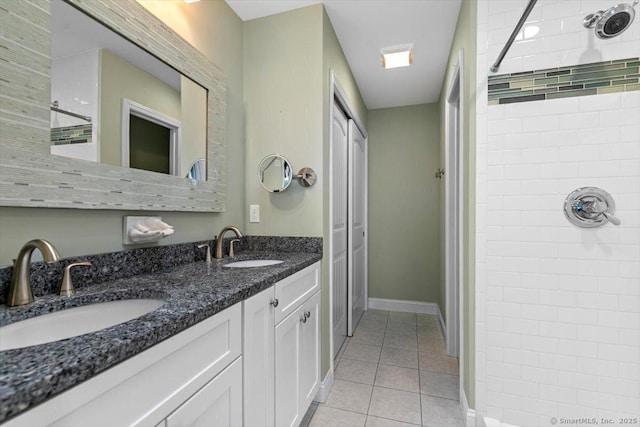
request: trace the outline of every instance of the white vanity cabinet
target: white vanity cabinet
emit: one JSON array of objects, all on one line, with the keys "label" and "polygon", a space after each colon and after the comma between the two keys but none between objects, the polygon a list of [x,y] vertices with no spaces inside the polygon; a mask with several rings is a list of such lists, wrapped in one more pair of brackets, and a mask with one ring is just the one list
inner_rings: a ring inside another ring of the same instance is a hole
[{"label": "white vanity cabinet", "polygon": [[5,426],[80,426],[152,426],[213,425],[205,420],[216,419],[216,426],[242,426],[242,360],[241,353],[242,321],[242,304],[238,303],[86,381],[7,422]]},{"label": "white vanity cabinet", "polygon": [[320,334],[318,317],[319,313],[320,293],[318,292],[276,326],[275,341],[275,356],[276,360],[275,371],[275,398],[276,426],[297,426],[301,421],[319,387],[320,367],[319,363],[320,351]]},{"label": "white vanity cabinet", "polygon": [[273,286],[202,321],[12,419],[2,426],[8,427],[57,426],[63,427],[132,426],[167,427],[200,426],[205,427],[265,427],[298,426],[320,386],[320,261],[278,282]]},{"label": "white vanity cabinet", "polygon": [[303,306],[303,312],[299,315],[306,316],[306,322],[301,322],[299,347],[298,352],[300,359],[299,367],[300,371],[299,379],[300,389],[299,403],[302,418],[310,405],[317,393],[321,383],[320,374],[320,303],[321,299],[320,292],[316,292]]},{"label": "white vanity cabinet", "polygon": [[170,415],[164,423],[159,424],[160,427],[209,427],[213,426],[220,427],[234,427],[242,425],[242,358],[238,358],[220,374],[212,380]]},{"label": "white vanity cabinet", "polygon": [[243,344],[244,380],[244,426],[249,427],[274,427],[274,403],[274,325],[275,309],[274,288],[270,287],[244,301],[244,337]]},{"label": "white vanity cabinet", "polygon": [[245,392],[244,407],[245,427],[272,426],[298,426],[320,386],[320,263],[316,263],[276,283],[274,287],[266,290],[246,300],[244,307],[244,382]]}]

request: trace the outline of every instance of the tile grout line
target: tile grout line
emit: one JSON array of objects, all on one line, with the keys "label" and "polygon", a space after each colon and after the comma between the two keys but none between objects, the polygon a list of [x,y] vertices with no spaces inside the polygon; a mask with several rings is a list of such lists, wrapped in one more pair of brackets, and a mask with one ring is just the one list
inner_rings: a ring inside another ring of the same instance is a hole
[{"label": "tile grout line", "polygon": [[[369,416],[370,408],[371,410],[371,405],[373,398],[373,394],[375,390],[375,384],[377,377],[378,369],[380,365],[380,360],[382,349],[382,345],[381,348],[379,356],[378,354],[378,359],[376,369],[376,373],[374,376],[373,384],[371,394],[369,401],[369,404],[367,409],[367,413],[365,419],[365,427],[366,427],[366,422]],[[385,323],[385,329],[383,335],[383,343],[384,341],[384,334],[386,334],[386,330],[388,322],[388,312],[387,314],[387,320]]]},{"label": "tile grout line", "polygon": [[[421,353],[427,353],[438,356],[445,357],[449,357],[445,354],[432,352],[427,350],[421,352],[419,344],[416,349],[388,346],[383,345],[387,336],[389,322],[394,322],[390,318],[390,312],[387,312],[385,325],[382,335],[382,345],[367,344],[381,349],[377,359],[370,398],[365,416],[365,427],[371,416],[387,420],[415,425],[415,424],[402,421],[384,416],[374,416],[370,414],[374,392],[376,387],[383,389],[411,393],[416,394],[411,391],[384,386],[375,385],[379,374],[379,369],[381,365],[404,369],[417,370],[418,378],[418,387],[420,419],[420,425],[424,425],[423,402],[423,398],[430,397],[455,402],[459,402],[459,400],[427,393],[422,394],[422,382],[421,371],[429,372],[441,375],[460,376],[449,372],[435,371],[428,369],[420,369],[420,357]],[[410,351],[415,350],[418,356],[418,369],[410,367],[391,365],[385,363],[381,363],[382,352],[385,347],[405,351]],[[389,335],[401,335],[414,336],[418,342],[420,336],[418,329],[417,321],[416,321],[414,333],[406,333],[405,329],[400,332],[394,332]],[[351,341],[350,336],[345,343],[345,349],[342,353],[336,366],[336,369],[344,357],[346,351],[346,347]],[[334,408],[329,406],[329,408],[346,411],[357,415],[362,413],[342,408]],[[352,359],[346,356],[346,359],[355,361],[361,363],[374,363],[366,360]],[[341,381],[349,382],[353,384],[368,385],[368,384],[350,380],[341,379]],[[406,324],[402,326],[412,326]]]}]

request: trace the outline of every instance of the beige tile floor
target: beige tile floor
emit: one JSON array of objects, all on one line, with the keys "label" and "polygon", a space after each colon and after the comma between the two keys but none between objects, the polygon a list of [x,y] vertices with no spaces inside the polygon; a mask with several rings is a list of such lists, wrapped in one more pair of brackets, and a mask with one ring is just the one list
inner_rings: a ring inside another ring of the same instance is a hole
[{"label": "beige tile floor", "polygon": [[459,405],[458,359],[446,356],[445,344],[437,317],[419,314],[369,310],[363,316],[353,336],[346,341],[335,360],[334,385],[325,404],[313,404],[301,425],[313,427],[397,427],[414,425],[433,427],[463,427],[464,423]]}]

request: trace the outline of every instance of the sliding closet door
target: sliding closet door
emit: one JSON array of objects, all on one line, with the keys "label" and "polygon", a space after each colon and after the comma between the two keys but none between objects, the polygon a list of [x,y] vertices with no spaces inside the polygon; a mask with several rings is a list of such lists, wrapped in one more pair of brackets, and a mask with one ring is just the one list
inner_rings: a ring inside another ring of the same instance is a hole
[{"label": "sliding closet door", "polygon": [[365,199],[366,140],[353,120],[349,120],[348,135],[349,145],[349,169],[348,173],[349,183],[348,234],[348,306],[350,310],[348,317],[348,335],[352,335],[364,311],[365,305]]},{"label": "sliding closet door", "polygon": [[338,353],[347,335],[347,287],[348,277],[347,226],[348,228],[347,211],[348,201],[347,197],[348,183],[347,171],[348,141],[348,121],[343,111],[334,104],[333,109],[331,158],[332,170],[332,206],[333,226],[331,231],[332,235],[332,251],[333,293],[332,297],[333,309],[332,327],[333,331],[333,358]]}]

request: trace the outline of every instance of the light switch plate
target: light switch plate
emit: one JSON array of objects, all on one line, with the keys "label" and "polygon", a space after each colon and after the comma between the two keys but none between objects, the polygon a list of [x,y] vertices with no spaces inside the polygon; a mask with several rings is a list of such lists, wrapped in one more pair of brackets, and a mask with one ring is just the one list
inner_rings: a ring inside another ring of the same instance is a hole
[{"label": "light switch plate", "polygon": [[250,205],[249,216],[249,222],[252,223],[259,223],[260,221],[260,206],[258,205]]}]

